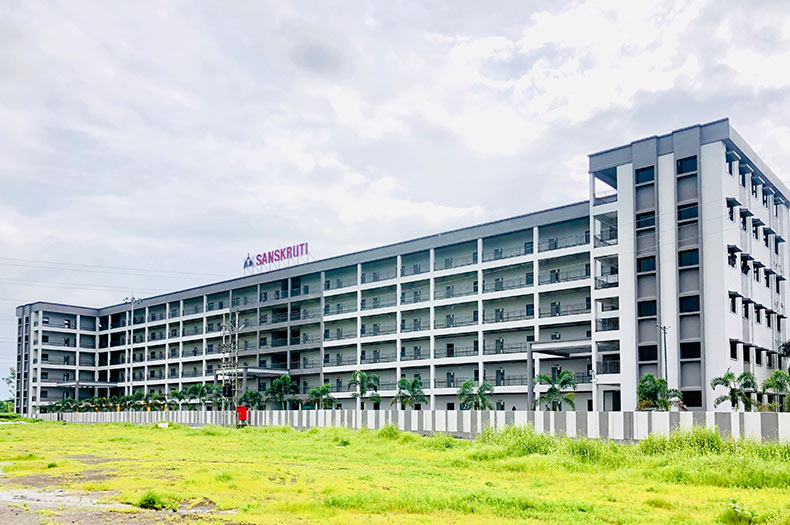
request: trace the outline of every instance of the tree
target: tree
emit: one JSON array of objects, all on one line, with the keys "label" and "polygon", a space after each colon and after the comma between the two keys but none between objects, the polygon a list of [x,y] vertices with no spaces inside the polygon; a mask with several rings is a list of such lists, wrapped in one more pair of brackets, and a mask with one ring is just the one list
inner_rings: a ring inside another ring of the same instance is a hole
[{"label": "tree", "polygon": [[247,390],[240,398],[240,404],[248,407],[252,409],[260,409],[263,404],[263,395],[261,392],[254,390]]},{"label": "tree", "polygon": [[[226,402],[231,400],[225,396],[222,384],[214,384],[210,385],[205,385],[206,392],[206,396],[203,402],[207,401],[211,402],[213,407],[220,407],[224,408]],[[232,407],[231,410],[235,409],[237,407]]]},{"label": "tree", "polygon": [[144,406],[145,395],[142,389],[138,389],[133,392],[131,398],[132,408],[135,410],[141,410]]},{"label": "tree", "polygon": [[[762,388],[764,391],[771,390],[778,396],[783,394],[787,394],[790,389],[790,375],[787,371],[778,369],[773,371],[769,377],[763,381]],[[785,406],[786,408],[790,407],[789,398],[785,396]],[[779,405],[777,402],[777,410],[779,409]]]},{"label": "tree", "polygon": [[669,389],[666,379],[661,378],[657,378],[652,374],[644,374],[640,379],[637,389],[638,401],[638,410],[653,408],[664,411],[669,411],[672,405],[676,405],[684,411],[686,406],[682,404],[682,393],[676,389]]},{"label": "tree", "polygon": [[202,406],[205,411],[206,405],[206,400],[209,394],[208,389],[205,384],[195,384],[190,386],[187,390],[188,394],[188,398],[190,401],[194,400],[198,404]]},{"label": "tree", "polygon": [[373,372],[369,374],[361,370],[358,370],[353,373],[348,385],[349,389],[356,388],[356,392],[352,393],[352,397],[360,399],[363,405],[367,399],[374,403],[381,403],[381,397],[378,393],[379,385],[379,376]]},{"label": "tree", "polygon": [[308,400],[313,403],[316,409],[322,408],[324,409],[331,408],[337,401],[331,394],[331,387],[329,383],[325,383],[321,386],[311,388],[308,394]]},{"label": "tree", "polygon": [[780,356],[786,358],[790,358],[790,340],[788,340],[781,344],[778,349]]},{"label": "tree", "polygon": [[291,377],[285,374],[280,377],[273,380],[269,389],[267,389],[265,396],[266,399],[280,404],[281,409],[286,409],[286,401],[292,401],[298,393],[298,384],[292,381]]},{"label": "tree", "polygon": [[493,405],[488,397],[493,394],[493,387],[489,382],[484,382],[478,386],[474,380],[467,380],[461,386],[458,391],[457,395],[462,410],[471,410],[469,409],[479,410],[492,409]]},{"label": "tree", "polygon": [[549,386],[548,390],[537,398],[534,404],[533,408],[540,405],[544,405],[552,410],[562,410],[562,404],[565,403],[569,405],[571,409],[575,410],[575,393],[562,394],[563,390],[571,389],[575,390],[577,384],[575,374],[569,370],[561,370],[557,376],[556,379],[545,374],[539,374],[536,378],[538,384],[547,385]]},{"label": "tree", "polygon": [[727,394],[722,395],[716,398],[714,402],[714,407],[718,407],[722,403],[729,401],[733,411],[737,411],[742,402],[746,411],[750,410],[753,404],[749,391],[756,390],[758,386],[756,378],[749,372],[744,372],[737,377],[729,368],[726,373],[720,377],[716,377],[711,380],[711,386],[714,390],[718,387],[723,387],[728,390]]},{"label": "tree", "polygon": [[10,412],[15,410],[16,391],[17,373],[15,367],[9,367],[9,375],[1,379],[5,382],[11,396],[9,400],[11,404],[11,408]]},{"label": "tree", "polygon": [[175,402],[178,409],[180,411],[182,407],[182,403],[188,399],[188,394],[186,390],[177,390],[175,389],[170,392],[171,399]]},{"label": "tree", "polygon": [[422,383],[420,377],[416,377],[410,381],[406,378],[402,378],[399,380],[397,385],[398,389],[397,393],[391,401],[391,405],[398,404],[403,408],[409,407],[413,407],[418,403],[427,403],[428,401],[422,389]]}]

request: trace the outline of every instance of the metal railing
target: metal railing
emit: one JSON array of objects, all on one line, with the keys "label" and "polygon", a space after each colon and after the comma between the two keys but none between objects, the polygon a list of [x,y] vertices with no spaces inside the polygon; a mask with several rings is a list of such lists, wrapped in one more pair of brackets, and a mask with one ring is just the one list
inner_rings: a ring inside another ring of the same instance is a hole
[{"label": "metal railing", "polygon": [[596,276],[595,279],[595,289],[604,289],[608,288],[617,287],[619,283],[619,274],[604,274],[606,275]]},{"label": "metal railing", "polygon": [[405,324],[401,326],[401,333],[408,333],[421,331],[428,330],[429,326],[429,322],[422,322],[415,324],[413,323],[409,324]]},{"label": "metal railing", "polygon": [[394,296],[388,296],[390,297],[378,298],[363,298],[360,307],[361,310],[369,310],[390,307],[397,305],[397,298]]},{"label": "metal railing", "polygon": [[320,343],[321,339],[320,337],[316,336],[311,337],[303,333],[301,337],[290,337],[290,344],[292,345],[311,344],[315,344]]},{"label": "metal railing", "polygon": [[467,347],[458,347],[450,349],[446,348],[435,348],[435,358],[447,358],[460,357],[477,356],[479,352],[477,347],[471,346]]},{"label": "metal railing", "polygon": [[616,374],[620,373],[620,360],[612,360],[610,361],[597,361],[597,374]]},{"label": "metal railing", "polygon": [[539,284],[541,285],[572,281],[585,279],[590,277],[590,273],[589,268],[585,267],[566,270],[557,270],[541,273],[539,276]]},{"label": "metal railing", "polygon": [[603,230],[600,234],[596,234],[594,238],[594,244],[595,248],[600,247],[616,245],[618,242],[618,232],[617,228],[610,228]]},{"label": "metal railing", "polygon": [[529,312],[525,309],[520,310],[506,311],[497,311],[484,314],[484,324],[525,320],[534,318],[534,312]]},{"label": "metal railing", "polygon": [[182,378],[201,377],[204,375],[202,371],[192,370],[194,371],[183,371],[181,375]]},{"label": "metal railing", "polygon": [[325,334],[324,341],[333,341],[349,339],[356,338],[357,336],[355,329],[354,331],[345,331],[341,333],[334,333],[330,332],[329,334]]},{"label": "metal railing", "polygon": [[531,254],[534,252],[534,246],[532,242],[529,242],[524,245],[516,248],[487,250],[483,251],[483,262],[510,258],[520,256]]},{"label": "metal railing", "polygon": [[434,324],[434,328],[440,329],[441,328],[448,328],[469,326],[478,324],[478,316],[474,315],[467,315],[465,316],[453,316],[442,319],[435,319]]},{"label": "metal railing", "polygon": [[183,336],[187,336],[202,335],[203,333],[203,328],[198,326],[193,326],[195,327],[185,328],[183,331]]},{"label": "metal railing", "polygon": [[547,239],[547,241],[543,241],[539,243],[539,252],[543,252],[573,247],[590,243],[590,236],[588,231],[588,233],[572,235],[564,237]]},{"label": "metal railing", "polygon": [[316,309],[292,310],[290,317],[291,321],[307,320],[312,319],[319,318],[322,316],[320,308],[314,308]]},{"label": "metal railing", "polygon": [[468,377],[456,377],[458,378],[438,379],[434,379],[434,388],[459,388],[465,382],[472,379]]},{"label": "metal railing", "polygon": [[618,201],[617,200],[617,190],[609,190],[607,191],[601,192],[594,195],[593,200],[593,205],[596,206]]},{"label": "metal railing", "polygon": [[183,358],[184,357],[193,357],[202,356],[203,354],[203,349],[201,348],[194,348],[190,350],[182,350],[181,354]]},{"label": "metal railing", "polygon": [[611,318],[597,319],[596,322],[596,331],[601,332],[606,331],[610,331],[619,330],[619,318],[615,317]]},{"label": "metal railing", "polygon": [[421,360],[429,358],[427,355],[423,355],[422,352],[418,353],[413,351],[410,353],[401,353],[400,361],[406,361]]},{"label": "metal railing", "polygon": [[360,278],[361,284],[372,283],[396,278],[398,273],[394,270],[390,271],[382,272],[377,271],[371,272],[369,274],[366,272],[361,273]]},{"label": "metal railing", "polygon": [[551,317],[555,317],[590,313],[592,306],[585,303],[579,303],[577,304],[567,304],[540,308],[540,318]]},{"label": "metal railing", "polygon": [[476,253],[472,254],[473,255],[462,257],[446,257],[434,262],[434,270],[438,271],[460,267],[475,264],[479,261]]},{"label": "metal railing", "polygon": [[333,308],[328,303],[324,307],[324,316],[337,315],[347,313],[353,313],[357,311],[357,307],[356,303],[339,303],[335,304]]},{"label": "metal railing", "polygon": [[356,285],[356,279],[337,279],[325,281],[324,286],[324,290],[334,290],[348,287]]},{"label": "metal railing", "polygon": [[437,289],[434,292],[434,299],[440,300],[441,299],[446,299],[471,295],[478,293],[478,287],[474,285],[470,286],[458,287],[455,286],[451,287],[447,287],[441,290]]},{"label": "metal railing", "polygon": [[415,264],[413,265],[403,265],[401,268],[401,276],[407,276],[420,274],[429,272],[429,264]]},{"label": "metal railing", "polygon": [[528,280],[525,278],[512,278],[514,279],[497,280],[490,282],[484,282],[483,287],[483,292],[487,293],[522,288],[534,285],[533,284],[533,280]]},{"label": "metal railing", "polygon": [[360,359],[361,363],[366,364],[383,363],[392,362],[396,361],[397,357],[395,353],[389,354],[376,354],[368,355],[366,352],[366,355]]},{"label": "metal railing", "polygon": [[510,354],[527,352],[528,348],[528,344],[519,342],[517,343],[495,343],[492,345],[484,345],[483,353],[485,355]]},{"label": "metal railing", "polygon": [[291,369],[299,369],[303,370],[307,369],[320,368],[322,363],[318,360],[314,360],[304,359],[300,361],[299,360],[291,362]]},{"label": "metal railing", "polygon": [[324,362],[324,367],[329,367],[342,366],[354,364],[357,364],[357,360],[356,356],[350,356],[348,357],[334,358],[333,360],[330,356],[329,360]]},{"label": "metal railing", "polygon": [[378,328],[374,327],[369,330],[363,327],[363,331],[361,333],[361,337],[369,337],[381,335],[388,335],[397,333],[397,328],[394,324],[389,326],[379,326]]},{"label": "metal railing", "polygon": [[483,380],[495,386],[524,386],[528,384],[528,375],[495,375],[493,376],[485,376]]},{"label": "metal railing", "polygon": [[[430,294],[429,288],[423,288],[419,289],[412,289],[401,293],[401,304],[413,304],[428,301]],[[418,292],[415,296],[414,292]]]}]

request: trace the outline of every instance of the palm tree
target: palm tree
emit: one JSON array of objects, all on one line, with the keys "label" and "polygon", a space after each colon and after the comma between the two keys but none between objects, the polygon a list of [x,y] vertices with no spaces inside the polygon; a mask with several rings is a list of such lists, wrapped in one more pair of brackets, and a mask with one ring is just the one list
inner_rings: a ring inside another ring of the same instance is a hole
[{"label": "palm tree", "polygon": [[638,399],[638,409],[641,410],[652,408],[668,412],[673,404],[686,411],[686,409],[682,402],[682,393],[676,389],[669,389],[667,381],[662,378],[657,378],[652,374],[644,374],[640,379],[637,389]]},{"label": "palm tree", "polygon": [[457,396],[459,399],[461,410],[481,410],[492,409],[493,405],[488,396],[493,395],[493,387],[489,382],[484,382],[478,386],[474,380],[466,380],[461,386],[458,391]]},{"label": "palm tree", "polygon": [[[352,393],[352,397],[360,399],[363,408],[367,399],[374,403],[381,403],[381,397],[378,393],[379,385],[379,376],[373,372],[369,374],[361,370],[357,370],[352,375],[352,377],[348,384],[349,389],[356,387],[356,392]],[[374,393],[369,394],[370,390]]]},{"label": "palm tree", "polygon": [[410,381],[405,378],[401,378],[397,383],[398,391],[391,401],[390,405],[399,404],[402,408],[413,407],[418,403],[427,403],[428,401],[422,389],[422,383],[420,377],[416,377]]},{"label": "palm tree", "polygon": [[266,399],[275,402],[280,403],[281,409],[285,409],[287,401],[293,401],[298,393],[298,384],[292,381],[289,375],[285,374],[280,377],[273,380],[271,385],[265,394]]},{"label": "palm tree", "polygon": [[331,387],[329,383],[325,383],[321,386],[311,388],[308,394],[308,400],[314,404],[316,410],[323,407],[324,409],[331,408],[337,401],[331,394]]},{"label": "palm tree", "polygon": [[260,409],[263,403],[263,395],[261,392],[254,390],[248,390],[241,396],[240,400],[240,404],[248,407],[252,409]]},{"label": "palm tree", "polygon": [[[783,394],[787,394],[790,389],[790,374],[786,371],[777,369],[773,371],[769,377],[763,381],[762,388],[764,391],[773,390],[778,397]],[[785,404],[787,405],[788,398],[785,398]],[[777,412],[779,409],[779,404],[777,401]]]},{"label": "palm tree", "polygon": [[189,387],[187,391],[190,400],[194,400],[198,404],[202,406],[205,411],[206,407],[206,400],[209,394],[208,389],[205,384],[194,384]]},{"label": "palm tree", "polygon": [[142,389],[136,389],[132,395],[132,401],[134,410],[141,410],[144,406],[145,395]]},{"label": "palm tree", "polygon": [[173,389],[170,393],[170,397],[175,403],[178,410],[180,411],[183,403],[187,399],[188,395],[186,390],[179,390]]},{"label": "palm tree", "polygon": [[566,394],[561,393],[564,390],[571,389],[575,390],[577,384],[575,374],[569,370],[563,370],[554,378],[545,374],[539,374],[536,378],[538,384],[548,385],[549,389],[538,397],[532,408],[543,405],[553,410],[562,410],[562,404],[565,403],[569,405],[571,409],[575,410],[575,395],[573,392]]},{"label": "palm tree", "polygon": [[726,373],[720,377],[716,377],[711,380],[711,386],[714,390],[720,386],[728,389],[728,393],[720,396],[714,401],[714,407],[718,407],[722,403],[729,401],[733,411],[737,411],[741,402],[744,404],[744,407],[748,412],[753,404],[749,391],[758,389],[757,381],[753,374],[749,372],[744,372],[737,377],[729,368]]}]

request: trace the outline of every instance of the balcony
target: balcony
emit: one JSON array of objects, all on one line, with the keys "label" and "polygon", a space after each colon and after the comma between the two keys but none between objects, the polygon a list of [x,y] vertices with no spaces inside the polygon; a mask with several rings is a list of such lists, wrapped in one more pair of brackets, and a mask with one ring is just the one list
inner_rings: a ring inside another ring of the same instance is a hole
[{"label": "balcony", "polygon": [[381,335],[385,335],[396,334],[397,330],[395,325],[385,326],[375,326],[369,331],[365,329],[364,324],[361,333],[361,337],[371,337]]},{"label": "balcony", "polygon": [[435,358],[448,358],[461,357],[478,356],[478,348],[471,346],[466,347],[448,348],[435,348]]},{"label": "balcony", "polygon": [[195,326],[190,328],[185,328],[183,332],[183,336],[187,337],[190,336],[202,335],[203,331],[202,327]]},{"label": "balcony", "polygon": [[528,343],[522,343],[496,343],[492,345],[484,345],[483,354],[486,355],[511,354],[516,353],[523,353],[528,351]]},{"label": "balcony", "polygon": [[348,279],[343,279],[329,280],[325,281],[324,286],[324,290],[328,291],[333,290],[344,288],[357,285],[356,279],[346,278]]},{"label": "balcony", "polygon": [[127,362],[126,361],[125,357],[118,357],[110,360],[110,365],[115,365],[124,364]]},{"label": "balcony", "polygon": [[198,348],[199,349],[183,350],[181,356],[183,357],[195,357],[203,355],[203,353],[202,349]]},{"label": "balcony", "polygon": [[153,322],[163,320],[165,320],[166,317],[164,313],[154,313],[149,315],[149,322]]},{"label": "balcony", "polygon": [[76,341],[65,340],[63,341],[42,341],[42,345],[47,346],[69,347],[70,348],[76,347]]},{"label": "balcony", "polygon": [[181,375],[182,378],[187,378],[202,377],[203,375],[204,374],[200,371],[183,371]]},{"label": "balcony", "polygon": [[505,311],[499,310],[489,313],[485,313],[484,318],[484,324],[526,320],[534,318],[534,313],[526,311],[526,309],[521,310]]},{"label": "balcony", "polygon": [[471,285],[467,286],[451,286],[447,287],[443,290],[435,290],[434,295],[434,299],[439,300],[473,295],[478,293],[478,287],[475,285]]},{"label": "balcony", "polygon": [[259,366],[260,368],[276,370],[287,370],[288,366],[286,362],[278,363],[269,363],[266,361],[260,361]]},{"label": "balcony", "polygon": [[183,311],[183,316],[192,315],[203,313],[203,307],[201,306],[194,306],[190,307],[185,307]]},{"label": "balcony", "polygon": [[165,354],[162,352],[158,353],[153,353],[149,355],[148,361],[152,361],[163,360],[165,359]]},{"label": "balcony", "polygon": [[313,319],[320,318],[322,314],[320,309],[311,309],[307,310],[296,310],[291,312],[290,317],[290,321],[296,321]]},{"label": "balcony", "polygon": [[543,285],[582,280],[590,277],[590,270],[587,266],[573,269],[563,270],[557,269],[542,273],[539,276],[539,284]]},{"label": "balcony", "polygon": [[327,304],[324,307],[324,315],[327,316],[334,315],[338,315],[346,313],[353,313],[357,311],[357,307],[356,303],[346,303],[342,304],[336,304],[334,309],[330,308],[331,305]]},{"label": "balcony", "polygon": [[421,264],[414,264],[412,265],[405,265],[401,267],[401,276],[406,277],[406,276],[415,275],[426,273],[429,271],[429,266]]},{"label": "balcony", "polygon": [[385,382],[379,382],[379,391],[382,391],[397,390],[397,382],[393,381],[387,381]]},{"label": "balcony", "polygon": [[380,272],[374,271],[369,274],[365,272],[361,273],[360,280],[361,284],[372,283],[396,278],[398,273],[394,270],[385,272]]},{"label": "balcony", "polygon": [[595,277],[595,289],[605,289],[615,287],[617,287],[619,283],[619,274],[606,274],[599,276]]},{"label": "balcony", "polygon": [[347,357],[342,357],[333,359],[325,360],[324,367],[332,367],[349,365],[353,365],[357,364],[357,360],[356,356],[349,356]]},{"label": "balcony", "polygon": [[526,255],[533,253],[534,247],[532,242],[529,242],[524,245],[516,248],[504,249],[498,248],[491,250],[487,250],[483,252],[483,262],[487,262],[491,261],[504,259]]},{"label": "balcony", "polygon": [[46,358],[42,357],[41,362],[42,366],[46,364],[47,365],[59,365],[76,366],[76,361],[68,356],[61,357],[63,358],[54,357]]},{"label": "balcony", "polygon": [[485,381],[495,386],[526,386],[528,383],[528,375],[504,375],[498,374],[494,376],[485,376]]},{"label": "balcony", "polygon": [[540,309],[540,317],[543,318],[585,314],[591,312],[591,305],[584,303],[579,304],[561,305],[554,305],[547,308],[545,307]]},{"label": "balcony", "polygon": [[149,375],[148,379],[151,380],[160,380],[165,378],[163,371],[158,373],[152,372]]},{"label": "balcony", "polygon": [[596,331],[601,332],[619,330],[619,318],[616,317],[612,318],[596,319]]},{"label": "balcony", "polygon": [[375,354],[370,355],[366,355],[361,358],[361,363],[364,364],[387,363],[396,361],[396,353],[388,354]]},{"label": "balcony", "polygon": [[357,338],[356,331],[345,331],[347,332],[333,333],[325,333],[324,337],[324,341],[334,341]]},{"label": "balcony", "polygon": [[425,323],[419,322],[420,323],[402,324],[400,332],[403,333],[411,333],[421,331],[428,330],[429,323]]},{"label": "balcony", "polygon": [[390,297],[386,297],[367,299],[361,299],[361,310],[370,310],[389,307],[396,306],[397,302],[395,295]]},{"label": "balcony", "polygon": [[319,360],[310,360],[306,358],[300,361],[293,361],[291,364],[291,369],[299,369],[303,370],[310,369],[316,369],[321,367],[321,364]]},{"label": "balcony", "polygon": [[468,377],[460,377],[458,378],[436,379],[434,381],[434,388],[460,388],[463,383],[472,379]]},{"label": "balcony", "polygon": [[608,246],[617,245],[618,241],[618,232],[617,228],[609,228],[604,230],[599,234],[595,235],[594,240],[594,247],[596,248]]},{"label": "balcony", "polygon": [[589,244],[590,240],[589,232],[585,233],[558,238],[551,238],[545,241],[539,243],[539,252],[544,252],[573,247],[582,245]]},{"label": "balcony", "polygon": [[433,326],[437,329],[470,326],[478,324],[478,316],[473,314],[474,315],[458,316],[448,316],[444,319],[436,319]]},{"label": "balcony", "polygon": [[425,302],[429,300],[429,288],[424,288],[417,290],[410,290],[407,292],[402,292],[401,297],[401,304],[414,304],[422,302]]},{"label": "balcony", "polygon": [[620,374],[620,360],[612,360],[610,361],[601,361],[597,362],[597,374]]},{"label": "balcony", "polygon": [[133,357],[133,361],[134,363],[143,362],[145,361],[145,357],[142,355],[134,355]]},{"label": "balcony", "polygon": [[427,359],[427,355],[424,355],[420,352],[413,351],[408,353],[401,353],[400,361],[410,361]]},{"label": "balcony", "polygon": [[313,344],[317,344],[321,342],[321,338],[316,336],[310,337],[304,333],[301,337],[290,337],[290,345]]},{"label": "balcony", "polygon": [[174,309],[169,312],[169,318],[173,318],[178,317],[180,316],[180,312],[178,309]]},{"label": "balcony", "polygon": [[610,203],[617,201],[617,191],[615,190],[603,191],[605,192],[596,193],[593,198],[593,206],[597,206]]},{"label": "balcony", "polygon": [[501,291],[523,288],[528,287],[533,285],[533,280],[524,278],[514,278],[516,279],[497,280],[488,283],[484,282],[483,287],[483,293],[487,293]]},{"label": "balcony", "polygon": [[443,270],[451,269],[468,265],[477,264],[478,260],[477,254],[476,253],[465,257],[447,257],[434,263],[434,270],[438,271]]},{"label": "balcony", "polygon": [[274,347],[272,348],[287,346],[288,344],[288,339],[286,338],[280,338],[276,339],[272,339],[271,343],[271,347]]}]

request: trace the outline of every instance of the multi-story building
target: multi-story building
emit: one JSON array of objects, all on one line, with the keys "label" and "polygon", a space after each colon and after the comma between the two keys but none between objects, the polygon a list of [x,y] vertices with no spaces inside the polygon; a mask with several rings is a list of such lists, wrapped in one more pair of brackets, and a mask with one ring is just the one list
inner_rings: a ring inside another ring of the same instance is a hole
[{"label": "multi-story building", "polygon": [[[18,307],[18,408],[28,414],[59,398],[123,395],[138,390],[160,393],[216,380],[222,360],[221,331],[224,316],[238,314],[243,326],[238,341],[246,388],[266,389],[277,376],[288,372],[299,385],[300,396],[326,381],[344,409],[356,406],[348,387],[352,372],[359,369],[378,374],[383,404],[388,406],[400,378],[421,377],[431,408],[458,409],[457,390],[466,379],[493,384],[497,409],[527,409],[532,374],[555,375],[569,369],[577,376],[576,403],[578,410],[632,410],[637,406],[636,386],[642,373],[667,377],[670,387],[681,389],[688,408],[712,410],[715,396],[708,383],[728,370],[753,372],[760,381],[784,363],[777,351],[786,337],[788,189],[731,127],[727,119],[641,140],[589,156],[590,200],[364,251],[98,309],[39,302]],[[764,403],[773,399],[755,392]]]}]

